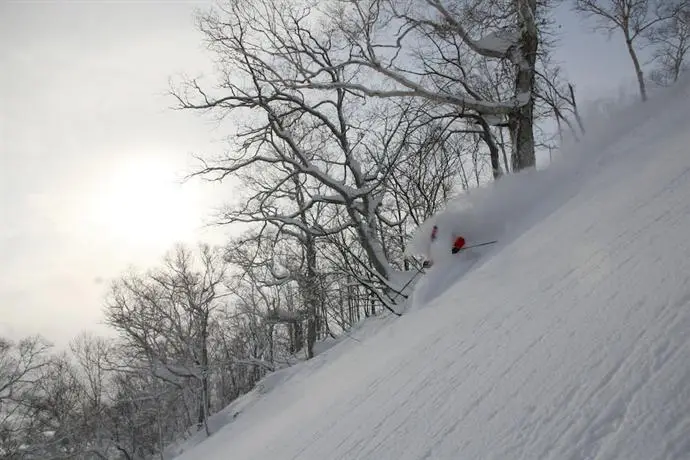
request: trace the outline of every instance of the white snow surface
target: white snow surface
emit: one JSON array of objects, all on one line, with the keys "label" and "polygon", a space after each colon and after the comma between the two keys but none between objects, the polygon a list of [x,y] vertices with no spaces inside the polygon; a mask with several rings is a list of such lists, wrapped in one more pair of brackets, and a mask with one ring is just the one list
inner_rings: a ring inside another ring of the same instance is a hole
[{"label": "white snow surface", "polygon": [[556,167],[511,178],[462,198],[436,219],[466,234],[469,243],[498,238],[499,244],[451,257],[439,249],[437,262],[416,287],[413,301],[402,317],[376,318],[312,360],[293,367],[266,389],[254,391],[234,404],[243,410],[207,439],[183,453],[180,459],[307,460],[364,459],[381,460],[464,459],[643,460],[690,458],[690,87],[686,82],[621,115],[566,154]]}]

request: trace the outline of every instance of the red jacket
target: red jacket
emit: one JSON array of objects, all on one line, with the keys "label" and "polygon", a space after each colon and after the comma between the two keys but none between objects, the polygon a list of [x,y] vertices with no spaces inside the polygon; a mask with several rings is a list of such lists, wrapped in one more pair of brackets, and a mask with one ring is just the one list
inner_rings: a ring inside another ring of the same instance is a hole
[{"label": "red jacket", "polygon": [[455,240],[451,251],[454,254],[458,252],[463,248],[465,244],[465,240],[462,236],[458,236]]}]

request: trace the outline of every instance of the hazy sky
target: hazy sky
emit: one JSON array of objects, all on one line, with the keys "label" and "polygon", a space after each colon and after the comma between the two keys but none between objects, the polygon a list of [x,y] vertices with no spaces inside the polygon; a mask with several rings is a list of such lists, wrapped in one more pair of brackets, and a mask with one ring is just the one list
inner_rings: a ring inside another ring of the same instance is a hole
[{"label": "hazy sky", "polygon": [[[169,110],[174,101],[165,95],[169,78],[183,72],[194,76],[211,68],[193,23],[193,11],[209,2],[137,1],[73,1],[37,2],[0,0],[0,333],[14,338],[40,332],[60,345],[84,329],[98,329],[107,282],[131,264],[148,267],[175,241],[220,240],[219,233],[201,229],[203,220],[222,199],[220,192],[205,184],[177,185],[176,178],[190,166],[190,152],[219,151],[223,130],[193,114]],[[556,15],[563,34],[558,55],[582,98],[594,98],[615,89],[633,73],[618,36],[609,43],[606,38],[590,33],[566,7]]]}]

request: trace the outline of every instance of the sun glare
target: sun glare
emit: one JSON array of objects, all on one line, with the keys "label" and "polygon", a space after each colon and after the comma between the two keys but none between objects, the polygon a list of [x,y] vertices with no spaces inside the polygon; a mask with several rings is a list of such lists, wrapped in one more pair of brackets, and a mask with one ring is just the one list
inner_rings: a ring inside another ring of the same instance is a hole
[{"label": "sun glare", "polygon": [[99,227],[118,243],[140,248],[157,249],[190,237],[197,222],[191,194],[179,181],[175,169],[162,159],[151,156],[138,156],[119,163],[110,171],[109,178],[105,183],[99,185],[100,192],[94,203],[94,216]]}]

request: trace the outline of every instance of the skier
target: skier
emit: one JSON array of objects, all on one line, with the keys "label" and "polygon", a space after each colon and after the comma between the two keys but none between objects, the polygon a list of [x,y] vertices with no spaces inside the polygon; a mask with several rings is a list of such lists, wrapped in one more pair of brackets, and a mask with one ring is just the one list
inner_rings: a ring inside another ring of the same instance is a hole
[{"label": "skier", "polygon": [[[451,254],[456,254],[464,247],[466,242],[463,236],[454,234],[453,233],[452,238]],[[436,241],[438,234],[438,225],[434,225],[431,232],[429,246],[430,246]],[[434,262],[430,259],[427,259],[423,264],[423,268],[428,268],[432,266]]]}]

